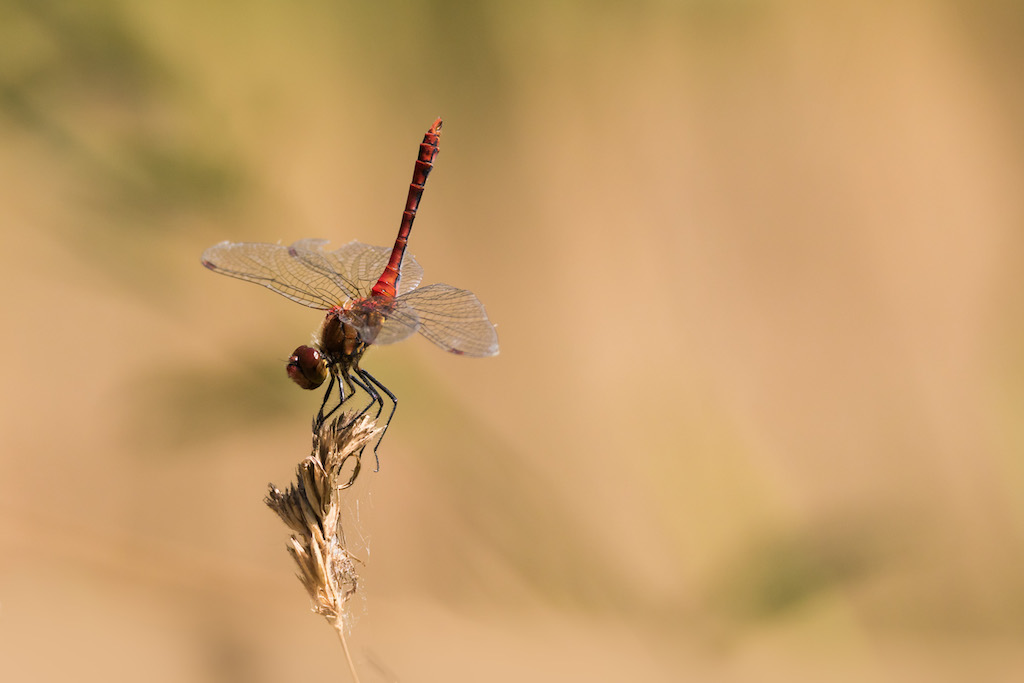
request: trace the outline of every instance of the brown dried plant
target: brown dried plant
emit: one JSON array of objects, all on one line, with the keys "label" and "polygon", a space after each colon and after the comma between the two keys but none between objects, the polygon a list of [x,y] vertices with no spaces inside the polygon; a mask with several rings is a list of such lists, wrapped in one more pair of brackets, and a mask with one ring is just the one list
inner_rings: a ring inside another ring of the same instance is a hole
[{"label": "brown dried plant", "polygon": [[299,567],[298,577],[310,595],[313,611],[324,616],[335,629],[341,642],[354,681],[358,680],[345,635],[346,604],[358,589],[358,577],[355,565],[359,560],[348,551],[341,523],[342,492],[353,485],[361,469],[361,458],[364,448],[380,430],[368,414],[355,419],[351,413],[346,413],[329,422],[322,421],[314,426],[312,453],[297,466],[297,480],[283,492],[271,484],[265,502],[293,531],[287,548]]}]

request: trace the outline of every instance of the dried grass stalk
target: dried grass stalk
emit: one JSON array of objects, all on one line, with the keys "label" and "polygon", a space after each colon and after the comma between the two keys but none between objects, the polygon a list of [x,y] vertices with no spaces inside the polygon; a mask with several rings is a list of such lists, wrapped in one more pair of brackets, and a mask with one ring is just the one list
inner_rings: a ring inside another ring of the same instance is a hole
[{"label": "dried grass stalk", "polygon": [[338,632],[354,681],[358,681],[345,637],[346,604],[358,589],[358,577],[355,567],[356,558],[347,550],[341,522],[341,492],[353,484],[361,469],[361,458],[363,450],[379,431],[374,420],[365,415],[355,420],[350,412],[314,429],[312,453],[297,466],[297,479],[284,493],[271,484],[265,502],[293,531],[287,548],[299,567],[298,577],[310,595],[313,611],[324,616]]}]

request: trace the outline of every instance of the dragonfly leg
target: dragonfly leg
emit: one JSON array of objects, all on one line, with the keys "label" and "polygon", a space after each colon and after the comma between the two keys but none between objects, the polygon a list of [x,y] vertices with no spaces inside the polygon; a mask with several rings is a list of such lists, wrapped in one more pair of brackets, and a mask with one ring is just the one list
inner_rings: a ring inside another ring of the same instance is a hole
[{"label": "dragonfly leg", "polygon": [[357,419],[363,416],[372,405],[376,402],[375,393],[373,387],[366,384],[358,375],[354,373],[348,376],[347,379],[353,387],[350,396],[354,394],[354,387],[357,387],[361,389],[371,397],[370,403],[356,414],[354,419]]},{"label": "dragonfly leg", "polygon": [[335,377],[333,373],[331,374],[327,389],[325,392],[323,400],[314,423],[314,430],[319,432],[319,429],[327,418],[334,412],[333,410],[325,415],[324,410],[327,404],[335,384]]},{"label": "dragonfly leg", "polygon": [[[341,380],[338,384],[339,399],[337,404],[332,407],[323,418],[327,419],[341,408],[343,404],[355,394],[355,386],[353,386],[353,378],[350,372],[346,372],[340,375]],[[324,404],[327,403],[328,396],[325,395]],[[361,382],[356,385],[362,387]],[[335,379],[332,375],[332,381]]]},{"label": "dragonfly leg", "polygon": [[373,384],[362,377],[362,371],[357,369],[356,374],[361,378],[360,385],[370,397],[369,403],[360,411],[359,416],[366,414],[374,405],[379,406],[374,417],[375,420],[379,418],[383,408],[383,401]]},{"label": "dragonfly leg", "polygon": [[[361,368],[357,368],[357,372],[368,385],[374,386],[384,392],[392,402],[392,407],[384,427],[374,447],[374,455],[376,463],[375,471],[379,471],[379,459],[377,451],[392,420],[397,409],[397,397],[385,386],[378,380],[369,373]],[[377,413],[377,417],[379,417],[384,406],[383,401],[378,393],[374,391],[380,406]]]}]

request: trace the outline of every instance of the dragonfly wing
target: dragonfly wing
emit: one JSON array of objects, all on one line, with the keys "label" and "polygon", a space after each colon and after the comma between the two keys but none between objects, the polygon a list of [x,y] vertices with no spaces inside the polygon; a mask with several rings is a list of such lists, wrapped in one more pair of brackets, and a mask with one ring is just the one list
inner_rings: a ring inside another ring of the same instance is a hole
[{"label": "dragonfly wing", "polygon": [[386,316],[382,325],[373,340],[373,344],[382,345],[396,343],[409,337],[421,328],[420,320],[415,310],[403,298],[393,301],[393,308]]},{"label": "dragonfly wing", "polygon": [[335,279],[292,253],[292,248],[278,244],[262,243],[234,243],[226,241],[206,249],[201,257],[203,265],[213,271],[264,286],[298,303],[313,308],[326,310],[345,301],[350,295]]},{"label": "dragonfly wing", "polygon": [[[368,245],[357,241],[352,241],[336,250],[323,253],[337,273],[343,273],[360,291],[360,295],[367,295],[383,273],[392,253],[391,248]],[[423,269],[408,252],[403,258],[397,290],[398,296],[416,288],[423,279]]]},{"label": "dragonfly wing", "polygon": [[499,351],[498,341],[495,327],[489,320],[482,304],[473,293],[444,284],[433,284],[413,291],[397,299],[405,307],[397,312],[400,322],[407,309],[412,311],[418,324],[417,330],[428,339],[447,351],[461,355],[484,357],[496,355]]},{"label": "dragonfly wing", "polygon": [[334,283],[342,291],[346,294],[346,299],[358,299],[369,292],[369,288],[362,288],[359,277],[348,270],[347,264],[341,262],[333,255],[337,252],[324,251],[323,247],[328,244],[328,240],[320,239],[304,239],[293,243],[288,249],[291,256]]},{"label": "dragonfly wing", "polygon": [[[411,254],[406,253],[403,258],[396,292],[398,296],[403,295],[412,291],[418,287],[423,279],[424,273],[423,269]],[[380,272],[383,273],[383,267]]]}]

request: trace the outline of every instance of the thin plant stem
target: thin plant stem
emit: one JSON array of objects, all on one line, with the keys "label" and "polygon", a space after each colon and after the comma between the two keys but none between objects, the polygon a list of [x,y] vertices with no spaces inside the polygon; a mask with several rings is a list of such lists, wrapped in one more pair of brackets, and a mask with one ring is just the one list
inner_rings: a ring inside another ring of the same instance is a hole
[{"label": "thin plant stem", "polygon": [[360,683],[349,648],[345,634],[345,629],[342,617],[338,616],[332,623],[337,633],[342,645],[347,663],[354,683]]}]

